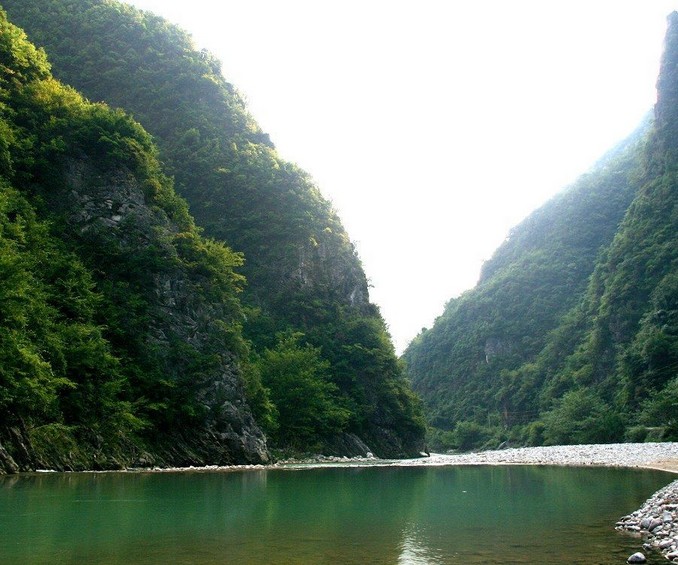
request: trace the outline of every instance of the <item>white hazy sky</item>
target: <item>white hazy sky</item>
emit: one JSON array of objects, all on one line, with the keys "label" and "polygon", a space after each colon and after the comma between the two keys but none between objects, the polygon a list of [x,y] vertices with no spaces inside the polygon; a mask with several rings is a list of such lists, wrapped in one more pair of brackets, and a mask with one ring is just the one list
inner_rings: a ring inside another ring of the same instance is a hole
[{"label": "white hazy sky", "polygon": [[399,353],[423,327],[430,327],[448,300],[475,285],[481,267],[515,224],[590,167],[604,152],[632,131],[656,100],[655,86],[668,13],[678,8],[678,0],[186,0],[126,0],[137,7],[160,14],[190,32],[199,48],[208,48],[222,61],[225,77],[245,95],[249,109],[286,159],[297,163],[314,177],[324,195],[332,201],[357,248],[372,286],[371,298],[380,306]]}]

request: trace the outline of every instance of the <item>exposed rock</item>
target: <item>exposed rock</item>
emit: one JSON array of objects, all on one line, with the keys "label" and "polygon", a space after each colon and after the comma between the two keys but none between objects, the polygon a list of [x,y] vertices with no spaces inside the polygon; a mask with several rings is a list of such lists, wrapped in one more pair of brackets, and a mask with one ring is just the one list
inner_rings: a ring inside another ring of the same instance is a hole
[{"label": "exposed rock", "polygon": [[[166,374],[173,380],[180,380],[188,362],[171,350],[178,343],[189,345],[196,354],[218,354],[218,360],[201,372],[201,382],[196,383],[198,401],[205,407],[207,414],[203,437],[182,437],[181,463],[206,464],[261,463],[269,461],[265,438],[255,422],[247,405],[236,359],[227,351],[217,351],[212,343],[213,327],[220,320],[229,321],[229,315],[222,304],[210,302],[200,290],[204,280],[187,272],[174,261],[175,267],[157,270],[152,277],[156,302],[148,336],[149,346],[163,352]],[[174,253],[171,236],[179,230],[158,208],[147,205],[144,192],[137,178],[124,168],[102,171],[88,158],[68,162],[65,176],[70,187],[69,200],[65,203],[74,227],[90,239],[98,239],[103,247],[113,242],[122,252],[136,253],[152,244],[170,259]],[[179,463],[166,454],[170,464]],[[196,442],[195,450],[189,447],[192,441]]]},{"label": "exposed rock", "polygon": [[645,529],[649,530],[650,526],[650,525],[652,522],[653,521],[651,517],[645,517],[640,523],[640,527]]},{"label": "exposed rock", "polygon": [[673,540],[669,539],[665,539],[658,544],[659,549],[666,549],[671,548],[674,544]]},{"label": "exposed rock", "polygon": [[496,337],[490,337],[486,339],[484,350],[486,363],[490,363],[493,358],[504,356],[509,354],[514,350],[514,346],[512,342],[504,338]]},{"label": "exposed rock", "polygon": [[637,552],[632,555],[627,559],[627,563],[645,563],[648,561],[647,560],[644,554],[640,552]]},{"label": "exposed rock", "polygon": [[369,457],[372,452],[371,448],[355,434],[344,433],[336,436],[326,443],[325,455],[334,456],[363,457]]},{"label": "exposed rock", "polygon": [[[325,350],[335,350],[340,363],[352,363],[343,353],[342,330],[335,331],[330,318],[336,309],[351,320],[367,315],[371,321],[383,322],[375,305],[369,304],[368,283],[356,251],[329,202],[325,201],[306,174],[286,165],[273,151],[268,135],[261,133],[240,100],[212,63],[207,67],[198,63],[187,36],[163,22],[161,32],[157,22],[139,13],[126,13],[123,18],[132,50],[116,38],[111,42],[105,39],[108,15],[118,22],[121,16],[114,6],[92,6],[100,33],[94,33],[109,48],[93,49],[86,37],[92,33],[92,19],[83,10],[79,18],[68,17],[67,57],[62,57],[61,13],[55,5],[44,1],[39,10],[26,10],[21,1],[5,9],[31,34],[43,37],[57,76],[89,97],[130,111],[156,137],[165,170],[175,178],[177,191],[189,201],[194,218],[210,237],[229,243],[248,258],[243,270],[248,280],[243,302],[258,308],[276,331],[284,327],[303,332],[328,325],[320,341],[330,340]],[[134,250],[149,243],[161,247],[167,243],[146,228],[149,224],[171,234],[172,227],[146,203],[133,175],[122,169],[107,172],[98,179],[92,175],[92,162],[71,162],[71,223],[87,237],[109,236]],[[230,398],[222,402],[215,393],[226,389],[238,399],[237,364],[225,358],[223,369],[206,379],[203,398],[213,434],[225,442],[233,453],[262,455],[266,449],[243,404]],[[202,329],[214,304],[184,304],[186,281],[181,272],[164,272],[155,274],[158,304],[166,315],[152,320],[150,345],[165,347],[179,336],[199,351],[203,346]],[[92,82],[90,73],[81,73],[83,65],[73,64],[73,56],[98,68],[109,63],[97,61],[98,51],[119,53],[115,66]],[[180,82],[155,71],[159,61],[183,68]],[[158,36],[166,38],[150,59],[135,47],[142,44],[156,45]],[[395,399],[390,410],[402,411],[395,424],[412,419]],[[412,452],[390,443],[384,455]],[[162,365],[170,376],[181,370],[172,363]],[[156,90],[174,95],[149,98],[145,95]],[[395,352],[387,351],[391,362],[396,363]],[[289,303],[303,304],[298,313]],[[418,431],[423,443],[423,424]],[[362,346],[363,336],[355,339]]]},{"label": "exposed rock", "polygon": [[336,299],[343,304],[347,304],[359,311],[365,310],[369,305],[369,296],[368,283],[352,244],[347,241],[339,242],[337,238],[343,238],[342,234],[335,234],[330,230],[319,233],[309,242],[298,247],[298,267],[290,274],[281,278],[289,284],[298,284],[304,287],[312,287],[332,289]]},{"label": "exposed rock", "polygon": [[678,557],[676,550],[678,535],[678,526],[675,522],[676,514],[676,504],[678,500],[678,481],[675,481],[656,493],[644,503],[642,507],[629,515],[622,518],[617,525],[615,529],[641,533],[646,540],[645,547],[662,552],[670,561]]},{"label": "exposed rock", "polygon": [[16,473],[20,471],[19,467],[11,456],[4,447],[0,444],[0,473],[8,474],[12,474]]},{"label": "exposed rock", "polygon": [[[179,230],[161,209],[148,203],[139,179],[124,167],[104,168],[92,158],[84,156],[64,162],[64,190],[51,192],[49,206],[65,216],[74,235],[85,238],[89,246],[115,250],[118,257],[137,256],[151,247],[157,256],[166,258],[161,268],[149,264],[145,293],[150,298],[149,321],[145,338],[169,380],[180,381],[190,368],[191,357],[203,356],[210,359],[209,366],[201,367],[199,381],[190,383],[198,402],[205,408],[205,425],[189,435],[182,430],[167,430],[167,441],[147,448],[130,443],[124,452],[113,454],[97,447],[97,440],[79,450],[80,445],[63,433],[64,444],[57,445],[49,441],[33,442],[27,433],[13,429],[0,431],[6,436],[0,451],[0,472],[10,473],[41,468],[60,470],[117,469],[130,465],[161,461],[166,465],[185,464],[204,465],[208,464],[263,463],[269,460],[265,437],[255,422],[247,404],[236,357],[214,342],[214,324],[234,323],[226,306],[209,298],[201,285],[210,284],[200,275],[190,273],[176,257],[173,237]],[[177,343],[188,348],[189,355],[176,351]],[[108,278],[107,265],[101,264],[102,277]]]},{"label": "exposed rock", "polygon": [[650,523],[648,527],[647,528],[650,532],[654,532],[656,529],[661,527],[663,523],[662,520],[658,519],[659,518],[654,518]]},{"label": "exposed rock", "polygon": [[391,415],[383,407],[378,405],[369,428],[362,435],[362,439],[371,447],[371,451],[378,457],[396,459],[421,457],[421,453],[426,451],[424,439],[414,428],[409,434],[405,429],[400,429],[398,434],[394,432],[395,426]]},{"label": "exposed rock", "polygon": [[678,12],[673,12],[668,18],[668,26],[665,41],[665,47],[661,62],[660,72],[657,84],[657,102],[655,106],[655,118],[658,132],[660,132],[658,142],[663,149],[674,150],[678,147]]}]

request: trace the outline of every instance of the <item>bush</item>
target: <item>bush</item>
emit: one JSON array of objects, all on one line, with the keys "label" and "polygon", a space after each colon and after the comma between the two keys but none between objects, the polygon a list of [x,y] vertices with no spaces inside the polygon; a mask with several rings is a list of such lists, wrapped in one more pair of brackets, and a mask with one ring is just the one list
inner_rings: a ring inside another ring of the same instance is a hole
[{"label": "bush", "polygon": [[483,446],[492,435],[491,431],[485,427],[473,421],[462,421],[457,423],[453,432],[454,441],[458,450],[466,451]]},{"label": "bush", "polygon": [[643,426],[634,426],[627,429],[624,435],[624,441],[632,443],[640,443],[645,442],[649,432],[650,428]]},{"label": "bush", "polygon": [[663,440],[675,440],[678,436],[678,377],[669,381],[666,386],[641,405],[641,411],[639,417],[640,422],[652,428],[660,428],[665,429]]},{"label": "bush", "polygon": [[623,435],[624,425],[622,418],[589,389],[578,389],[566,393],[554,408],[543,415],[545,444],[550,445],[565,444],[608,443],[621,440]]},{"label": "bush", "polygon": [[272,430],[272,438],[276,447],[293,447],[304,450],[317,448],[324,439],[340,433],[345,429],[350,413],[344,406],[336,387],[330,380],[328,362],[322,358],[319,348],[300,343],[303,334],[279,334],[277,346],[273,349],[266,349],[256,363],[256,368],[261,376],[261,385],[270,392],[270,400],[274,406],[278,427]]},{"label": "bush", "polygon": [[526,428],[525,434],[526,438],[526,443],[531,446],[539,446],[544,444],[545,439],[544,435],[546,427],[542,421],[538,421],[530,423]]},{"label": "bush", "polygon": [[457,445],[454,433],[453,431],[439,429],[431,427],[427,429],[426,444],[431,452],[444,452],[456,449]]}]

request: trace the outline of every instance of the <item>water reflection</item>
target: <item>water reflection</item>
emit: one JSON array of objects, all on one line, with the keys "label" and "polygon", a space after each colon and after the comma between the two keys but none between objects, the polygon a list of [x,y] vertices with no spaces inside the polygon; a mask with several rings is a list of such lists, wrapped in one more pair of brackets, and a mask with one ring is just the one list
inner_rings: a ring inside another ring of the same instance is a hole
[{"label": "water reflection", "polygon": [[666,473],[603,469],[565,469],[550,467],[391,467],[383,468],[328,468],[300,471],[265,470],[229,473],[109,474],[32,475],[0,479],[0,563],[177,564],[252,563],[263,564],[398,564],[419,565],[457,563],[617,563],[639,547],[639,541],[621,536],[611,528],[618,517],[638,507],[652,493],[672,479]]},{"label": "water reflection", "polygon": [[435,549],[428,546],[425,541],[418,536],[418,532],[416,526],[410,524],[403,533],[403,540],[401,546],[401,552],[398,561],[398,565],[434,565],[442,562],[443,557],[440,552]]}]

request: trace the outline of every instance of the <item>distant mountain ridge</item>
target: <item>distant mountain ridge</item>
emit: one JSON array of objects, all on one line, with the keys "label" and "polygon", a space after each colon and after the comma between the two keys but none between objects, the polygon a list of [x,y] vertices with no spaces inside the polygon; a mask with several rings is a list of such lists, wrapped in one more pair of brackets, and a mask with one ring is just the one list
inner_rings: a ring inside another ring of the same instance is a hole
[{"label": "distant mountain ridge", "polygon": [[653,123],[647,123],[572,186],[520,223],[484,266],[478,286],[448,304],[432,328],[421,333],[403,353],[414,387],[426,403],[430,421],[437,429],[433,440],[443,447],[495,446],[507,441],[519,444],[605,442],[632,439],[678,437],[678,340],[678,285],[678,216],[676,212],[678,125],[678,13],[670,15]]}]

